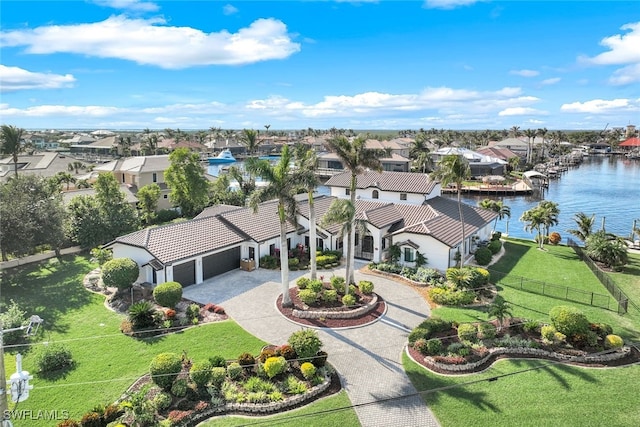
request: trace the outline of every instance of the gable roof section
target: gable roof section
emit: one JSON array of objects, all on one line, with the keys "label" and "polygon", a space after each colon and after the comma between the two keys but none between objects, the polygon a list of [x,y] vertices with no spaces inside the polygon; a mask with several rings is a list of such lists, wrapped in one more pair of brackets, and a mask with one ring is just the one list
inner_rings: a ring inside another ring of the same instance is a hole
[{"label": "gable roof section", "polygon": [[[250,208],[242,208],[220,213],[217,217],[226,222],[228,226],[233,227],[240,231],[240,230],[256,242],[262,242],[280,236],[280,224],[277,210],[278,200],[272,200],[260,204],[256,213]],[[295,232],[296,228],[287,220],[286,227],[286,233]]]},{"label": "gable roof section", "polygon": [[[435,181],[431,180],[427,174],[404,172],[382,172],[368,171],[357,176],[357,182],[356,187],[359,189],[374,187],[384,191],[390,191],[407,193],[426,194],[431,193],[437,184]],[[333,176],[324,184],[327,186],[350,188],[351,172],[344,172]]]},{"label": "gable roof section", "polygon": [[243,207],[232,205],[218,204],[220,205],[215,205],[205,208],[201,213],[197,215],[194,219],[199,219],[213,216],[217,216],[217,215],[235,210],[244,209]]},{"label": "gable roof section", "polygon": [[640,138],[634,137],[635,138],[630,138],[619,144],[619,147],[640,147]]},{"label": "gable roof section", "polygon": [[112,246],[115,242],[143,248],[165,265],[170,264],[183,259],[188,258],[240,243],[247,240],[247,236],[216,217],[208,217],[201,219],[197,219],[153,228],[149,228],[120,237],[106,246]]},{"label": "gable roof section", "polygon": [[494,146],[492,147],[483,147],[477,150],[477,153],[484,155],[493,157],[505,160],[516,157],[520,157],[516,153],[505,147]]}]

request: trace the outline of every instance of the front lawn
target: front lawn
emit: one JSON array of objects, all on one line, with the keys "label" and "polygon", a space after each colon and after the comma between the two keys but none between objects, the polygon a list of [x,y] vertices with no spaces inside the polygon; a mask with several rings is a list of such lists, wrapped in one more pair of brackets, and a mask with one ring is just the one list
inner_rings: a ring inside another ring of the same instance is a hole
[{"label": "front lawn", "polygon": [[[119,327],[123,317],[105,308],[103,296],[90,293],[81,285],[83,276],[95,267],[86,256],[68,256],[62,264],[55,259],[3,272],[2,299],[3,306],[13,299],[30,315],[37,314],[45,320],[40,332],[32,341],[33,345],[6,348],[5,364],[8,376],[15,371],[15,353],[19,350],[23,355],[23,368],[33,374],[36,370],[34,359],[39,348],[48,343],[64,344],[71,352],[76,366],[63,375],[50,379],[43,379],[36,374],[32,383],[34,387],[28,400],[19,404],[20,410],[68,412],[70,417],[77,419],[96,405],[111,403],[120,397],[136,379],[147,372],[152,358],[163,351],[183,354],[194,361],[205,360],[214,355],[220,355],[228,360],[235,359],[243,352],[258,353],[265,343],[249,334],[232,321],[223,321],[187,329],[178,333],[141,340],[133,339],[121,333]],[[38,425],[57,425],[56,421],[38,421]],[[335,406],[343,406],[343,402],[337,402]]]}]

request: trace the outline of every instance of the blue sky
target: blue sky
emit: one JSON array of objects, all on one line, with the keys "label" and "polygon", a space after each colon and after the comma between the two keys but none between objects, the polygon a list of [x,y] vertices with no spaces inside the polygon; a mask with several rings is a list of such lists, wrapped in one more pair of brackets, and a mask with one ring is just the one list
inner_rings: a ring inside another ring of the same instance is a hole
[{"label": "blue sky", "polygon": [[599,129],[640,123],[640,1],[602,1],[538,2],[453,0],[401,1],[156,1],[129,0],[25,1],[3,0],[0,4],[0,115],[2,123],[33,129],[197,129],[220,128],[327,129],[332,127],[352,129],[503,129],[508,128]]}]

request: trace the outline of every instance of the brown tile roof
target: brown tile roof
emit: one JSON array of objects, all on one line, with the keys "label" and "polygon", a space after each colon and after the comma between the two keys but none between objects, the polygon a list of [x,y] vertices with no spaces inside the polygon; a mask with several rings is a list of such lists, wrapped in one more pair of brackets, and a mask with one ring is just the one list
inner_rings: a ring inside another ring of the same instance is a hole
[{"label": "brown tile roof", "polygon": [[147,249],[148,252],[164,264],[170,264],[183,259],[195,256],[240,243],[247,240],[246,236],[217,217],[208,217],[197,219],[153,228],[149,228],[120,237],[107,246],[118,242]]},{"label": "brown tile roof", "polygon": [[483,147],[475,151],[480,154],[497,158],[508,161],[510,158],[519,157],[519,156],[509,149],[502,147]]},{"label": "brown tile roof", "polygon": [[[372,187],[376,187],[384,191],[391,191],[407,193],[428,194],[432,192],[437,183],[429,178],[428,174],[405,172],[382,172],[368,171],[357,176],[357,188],[362,189]],[[345,172],[332,176],[324,185],[329,186],[348,188],[350,186],[351,172]]]},{"label": "brown tile roof", "polygon": [[[242,208],[221,213],[218,217],[222,219],[230,225],[240,230],[257,242],[262,242],[280,236],[280,224],[277,209],[278,200],[272,200],[259,205],[257,213],[254,213],[251,208]],[[288,222],[286,228],[287,233],[296,231],[296,228]]]},{"label": "brown tile roof", "polygon": [[199,219],[218,215],[227,212],[234,210],[242,209],[244,208],[240,206],[220,204],[205,208],[201,213],[197,215],[194,219]]}]

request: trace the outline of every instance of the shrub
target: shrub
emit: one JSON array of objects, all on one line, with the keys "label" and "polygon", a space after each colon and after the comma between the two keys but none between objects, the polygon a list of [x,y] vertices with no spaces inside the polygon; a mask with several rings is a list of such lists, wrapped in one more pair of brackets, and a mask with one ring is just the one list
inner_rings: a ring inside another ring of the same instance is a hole
[{"label": "shrub", "polygon": [[328,353],[324,351],[318,351],[314,358],[312,362],[317,368],[325,366],[328,357]]},{"label": "shrub", "polygon": [[299,380],[293,375],[288,375],[283,384],[283,388],[286,393],[293,394],[303,394],[307,392],[307,387],[305,383]]},{"label": "shrub", "polygon": [[72,419],[68,419],[60,422],[57,426],[58,427],[81,427],[81,426],[80,422],[77,421]]},{"label": "shrub", "polygon": [[120,327],[120,331],[125,334],[130,335],[133,333],[133,325],[131,321],[127,319],[123,319],[121,322]]},{"label": "shrub", "polygon": [[443,305],[464,305],[471,304],[475,299],[475,295],[473,291],[459,290],[454,290],[450,288],[434,287],[428,291],[429,298],[435,303]]},{"label": "shrub", "polygon": [[308,362],[304,362],[300,367],[301,372],[304,378],[308,380],[312,379],[315,376],[316,372],[316,368],[313,364]]},{"label": "shrub", "polygon": [[277,355],[275,351],[273,349],[269,348],[265,348],[263,349],[262,349],[260,354],[259,356],[259,360],[262,364],[263,363],[270,357],[276,356]]},{"label": "shrub", "polygon": [[327,265],[328,264],[332,264],[338,262],[338,257],[334,255],[318,255],[316,258],[316,262],[319,267],[323,267]]},{"label": "shrub", "polygon": [[450,330],[452,326],[451,322],[442,319],[436,316],[434,316],[425,320],[419,324],[417,328],[423,329],[425,332],[425,338],[429,338],[436,333],[440,332],[444,332]]},{"label": "shrub", "polygon": [[440,273],[436,270],[432,268],[426,268],[420,267],[416,269],[416,272],[411,279],[417,282],[422,283],[429,283],[433,278],[440,277]]},{"label": "shrub", "polygon": [[361,293],[366,295],[370,295],[373,291],[374,289],[374,285],[371,281],[365,280],[363,280],[358,283],[358,287]]},{"label": "shrub", "polygon": [[41,348],[36,355],[35,362],[39,373],[44,374],[48,374],[70,368],[74,365],[74,362],[70,350],[61,344],[53,344]]},{"label": "shrub", "polygon": [[477,327],[478,338],[483,339],[492,339],[496,337],[496,327],[494,324],[490,323],[479,323]]},{"label": "shrub", "polygon": [[[10,304],[6,308],[4,312],[0,313],[0,322],[5,330],[22,327],[27,323],[26,318],[26,312],[19,308],[18,304],[14,300],[10,300]],[[23,339],[24,331],[20,330],[9,332],[3,332],[3,345],[9,345],[14,344],[19,342]]]},{"label": "shrub", "polygon": [[309,278],[305,277],[300,277],[297,281],[296,283],[297,287],[301,290],[306,289],[309,285],[311,281]]},{"label": "shrub", "polygon": [[541,335],[542,339],[548,342],[553,342],[554,340],[554,336],[557,331],[555,327],[552,325],[545,325],[541,327]]},{"label": "shrub", "polygon": [[480,288],[486,286],[489,282],[490,278],[490,274],[488,270],[484,268],[478,267],[472,269],[472,278],[470,284],[470,288]]},{"label": "shrub", "polygon": [[623,347],[624,343],[623,339],[620,336],[611,334],[609,335],[608,335],[604,338],[604,342],[605,348],[610,349],[618,349]]},{"label": "shrub", "polygon": [[249,353],[245,352],[238,357],[238,362],[241,366],[245,367],[249,367],[254,365],[255,364],[255,360],[254,356]]},{"label": "shrub", "polygon": [[225,367],[214,367],[212,368],[211,369],[210,382],[213,387],[217,389],[219,389],[226,377],[227,371]]},{"label": "shrub", "polygon": [[463,324],[459,325],[457,330],[458,338],[462,341],[467,341],[474,342],[477,338],[477,331],[476,327],[472,324],[468,323]]},{"label": "shrub", "polygon": [[323,285],[322,281],[315,279],[317,280],[314,280],[310,281],[308,288],[309,289],[316,293],[318,293],[323,290]]},{"label": "shrub", "polygon": [[171,209],[163,209],[156,212],[156,220],[155,222],[159,223],[163,223],[167,222],[172,221],[180,217],[180,213],[175,210]]},{"label": "shrub", "polygon": [[299,263],[299,259],[295,258],[289,258],[288,260],[288,264],[289,268],[293,270],[297,270]]},{"label": "shrub", "polygon": [[418,341],[417,340],[421,339],[425,339],[428,338],[428,330],[423,328],[418,327],[414,329],[409,333],[408,338],[409,344],[413,344]]},{"label": "shrub", "polygon": [[523,328],[523,330],[528,333],[536,333],[540,327],[540,323],[538,321],[534,320],[528,320],[524,323]]},{"label": "shrub", "polygon": [[100,427],[103,423],[101,414],[92,411],[92,412],[85,413],[82,417],[79,424],[83,427]]},{"label": "shrub", "polygon": [[461,349],[467,348],[466,347],[464,343],[456,342],[454,342],[447,347],[447,353],[455,355],[460,354]]},{"label": "shrub", "polygon": [[193,303],[188,306],[186,310],[186,314],[187,318],[192,320],[194,319],[198,319],[200,312],[200,306],[197,304]]},{"label": "shrub", "polygon": [[227,374],[231,380],[237,380],[241,376],[243,372],[243,368],[240,364],[236,362],[233,362],[228,365],[227,370]]},{"label": "shrub", "polygon": [[557,245],[561,240],[562,239],[560,234],[557,232],[553,232],[549,235],[548,240],[549,238],[549,243],[553,245]]},{"label": "shrub", "polygon": [[317,293],[311,289],[303,289],[298,292],[298,296],[302,302],[308,305],[315,304],[317,301]]},{"label": "shrub", "polygon": [[212,367],[221,367],[226,368],[227,364],[225,358],[219,355],[214,355],[209,358],[209,361]]},{"label": "shrub", "polygon": [[427,342],[427,354],[432,355],[436,355],[441,353],[442,351],[443,345],[441,340],[439,339],[429,339]]},{"label": "shrub", "polygon": [[183,291],[182,286],[180,283],[173,281],[158,284],[153,291],[153,296],[156,302],[160,305],[165,307],[174,308],[177,304],[182,299]]},{"label": "shrub", "polygon": [[355,305],[356,303],[356,299],[354,295],[352,294],[348,294],[342,297],[342,302],[345,306],[350,307]]},{"label": "shrub", "polygon": [[491,238],[492,242],[494,240],[500,240],[502,235],[503,234],[499,231],[494,231],[492,234]]},{"label": "shrub", "polygon": [[613,334],[613,330],[611,326],[609,324],[603,323],[593,323],[591,324],[590,325],[590,329],[594,332],[600,337],[604,339],[607,335],[609,335]]},{"label": "shrub", "polygon": [[532,347],[532,341],[518,337],[512,337],[508,334],[503,337],[495,341],[495,347],[521,348],[527,348]]},{"label": "shrub", "polygon": [[129,319],[132,324],[134,329],[147,328],[155,325],[155,319],[154,315],[156,311],[152,303],[148,301],[140,301],[133,304],[129,307],[128,314]]},{"label": "shrub", "polygon": [[190,368],[189,375],[192,381],[199,387],[203,387],[207,385],[211,378],[211,371],[212,367],[209,361],[194,362]]},{"label": "shrub", "polygon": [[285,359],[281,355],[276,357],[271,357],[266,360],[264,364],[264,371],[268,378],[273,378],[278,375],[282,373],[286,368],[287,364]]},{"label": "shrub", "polygon": [[289,337],[288,342],[297,354],[300,359],[308,359],[314,357],[318,352],[322,346],[322,343],[318,336],[316,331],[310,329],[293,332]]},{"label": "shrub", "polygon": [[112,251],[108,249],[104,249],[100,247],[96,247],[90,250],[90,254],[93,260],[101,266],[105,264],[108,261],[112,260],[113,256]]},{"label": "shrub", "polygon": [[131,258],[115,258],[105,263],[102,267],[102,280],[105,286],[110,287],[115,287],[120,290],[127,289],[132,286],[139,276],[139,268],[137,263]]},{"label": "shrub", "polygon": [[492,255],[494,255],[501,251],[502,246],[502,242],[499,240],[491,240],[487,247],[490,251]]},{"label": "shrub", "polygon": [[259,262],[259,266],[263,268],[270,269],[274,269],[278,268],[278,258],[274,256],[268,255],[264,255],[266,256],[261,257]]},{"label": "shrub", "polygon": [[337,291],[341,293],[343,293],[345,288],[345,283],[346,281],[344,277],[338,276],[332,276],[330,279],[330,283],[332,288]]},{"label": "shrub", "polygon": [[275,385],[271,382],[255,376],[252,376],[246,380],[243,384],[243,388],[250,392],[265,392],[270,393],[276,390]]},{"label": "shrub", "polygon": [[594,347],[597,345],[598,337],[596,333],[590,330],[585,331],[587,332],[582,333],[574,334],[571,339],[574,345],[578,347]]},{"label": "shrub", "polygon": [[170,406],[172,402],[172,398],[168,393],[164,392],[160,392],[154,397],[153,402],[153,403],[155,407],[158,411],[162,411],[168,409]]},{"label": "shrub", "polygon": [[482,265],[488,265],[491,261],[492,257],[492,253],[490,249],[487,247],[481,247],[476,250],[475,255],[474,257],[477,264]]},{"label": "shrub", "polygon": [[553,338],[554,342],[561,343],[565,342],[567,337],[566,336],[560,332],[555,331]]},{"label": "shrub", "polygon": [[332,303],[338,301],[338,294],[336,290],[330,289],[325,289],[322,293],[322,298],[325,302],[330,303]]},{"label": "shrub", "polygon": [[179,397],[185,397],[187,393],[188,383],[186,379],[183,378],[175,380],[171,387],[171,392],[174,396]]},{"label": "shrub", "polygon": [[585,334],[589,329],[589,323],[586,316],[579,309],[569,306],[556,306],[551,309],[549,314],[552,324],[555,326],[556,330],[571,338],[575,335],[580,334]]},{"label": "shrub", "polygon": [[285,358],[285,360],[293,360],[297,358],[297,356],[293,348],[288,344],[284,344],[277,349],[277,355],[281,356]]},{"label": "shrub", "polygon": [[428,354],[428,349],[427,340],[423,338],[419,338],[412,345],[413,349],[419,352],[424,355]]},{"label": "shrub", "polygon": [[182,367],[182,360],[176,353],[161,353],[153,358],[149,368],[151,377],[154,383],[164,390],[169,390],[180,372]]}]

